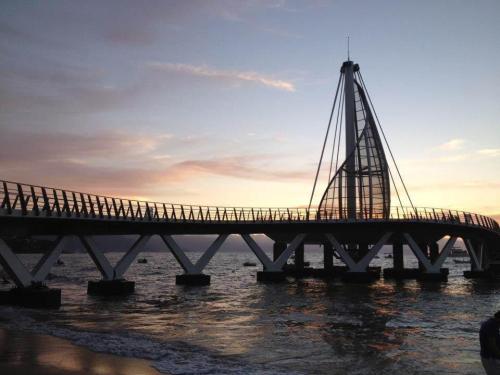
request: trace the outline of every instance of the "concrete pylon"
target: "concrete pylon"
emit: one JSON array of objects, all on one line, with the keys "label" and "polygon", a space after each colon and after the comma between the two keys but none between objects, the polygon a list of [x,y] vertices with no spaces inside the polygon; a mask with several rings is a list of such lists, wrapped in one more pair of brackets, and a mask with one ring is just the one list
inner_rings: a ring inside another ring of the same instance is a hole
[{"label": "concrete pylon", "polygon": [[287,244],[283,242],[275,242],[273,245],[273,261],[276,261],[280,256],[286,249],[287,248]]},{"label": "concrete pylon", "polygon": [[403,244],[400,238],[398,238],[393,241],[393,266],[394,270],[396,270],[400,271],[404,269],[404,261],[403,248]]},{"label": "concrete pylon", "polygon": [[296,269],[304,269],[304,244],[302,244],[298,246],[299,247],[295,250],[295,254],[294,263]]},{"label": "concrete pylon", "polygon": [[324,268],[326,272],[333,272],[334,267],[333,256],[334,258],[334,253],[333,248],[331,244],[325,244],[323,245],[324,259]]}]

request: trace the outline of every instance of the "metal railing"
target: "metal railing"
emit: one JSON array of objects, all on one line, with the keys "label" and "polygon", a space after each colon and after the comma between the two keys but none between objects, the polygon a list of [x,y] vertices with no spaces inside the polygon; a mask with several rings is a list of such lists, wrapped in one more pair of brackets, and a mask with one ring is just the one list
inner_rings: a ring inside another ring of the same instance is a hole
[{"label": "metal railing", "polygon": [[40,216],[47,217],[82,218],[105,220],[115,220],[211,223],[268,223],[272,222],[349,221],[401,220],[443,222],[482,227],[496,231],[500,230],[498,223],[490,217],[468,212],[436,208],[392,207],[388,217],[378,216],[369,216],[366,212],[358,211],[356,219],[347,219],[347,210],[320,211],[316,209],[298,208],[219,207],[209,206],[174,204],[118,198],[25,184],[0,180],[0,215]]}]

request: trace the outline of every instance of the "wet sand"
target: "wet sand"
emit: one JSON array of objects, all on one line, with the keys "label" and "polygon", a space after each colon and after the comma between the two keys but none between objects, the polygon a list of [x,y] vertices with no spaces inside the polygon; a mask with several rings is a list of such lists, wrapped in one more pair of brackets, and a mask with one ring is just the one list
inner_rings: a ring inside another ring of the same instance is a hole
[{"label": "wet sand", "polygon": [[27,332],[11,331],[0,327],[0,374],[13,375],[21,374],[26,375],[120,375],[161,375],[158,371],[151,367],[149,361],[93,352],[87,349],[77,346],[66,340],[45,335],[32,334]]}]

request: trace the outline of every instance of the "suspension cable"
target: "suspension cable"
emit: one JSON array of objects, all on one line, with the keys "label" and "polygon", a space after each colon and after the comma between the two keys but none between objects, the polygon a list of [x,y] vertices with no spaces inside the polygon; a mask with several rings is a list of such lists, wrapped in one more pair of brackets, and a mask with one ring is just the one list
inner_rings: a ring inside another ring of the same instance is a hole
[{"label": "suspension cable", "polygon": [[[342,111],[343,100],[344,96],[342,94],[339,101],[339,105],[337,113],[335,130],[334,133],[334,137],[331,156],[330,162],[330,166],[327,184],[329,184],[330,183],[333,165],[334,156],[336,147],[338,127],[339,127],[339,116]],[[342,81],[341,86],[340,92],[343,92],[344,81]],[[338,141],[340,144],[340,132],[339,135]],[[337,170],[336,168],[335,171]]]},{"label": "suspension cable", "polygon": [[[336,170],[337,173],[338,169],[340,150],[341,139],[343,126],[342,127],[344,111],[343,105],[344,107],[344,96],[341,96],[340,101],[339,112],[340,110],[340,122],[341,126],[339,128],[339,134],[336,153],[335,172]],[[335,194],[337,180],[334,180],[333,189],[333,194]],[[332,199],[332,211],[334,211],[334,207],[335,201],[336,200]]]},{"label": "suspension cable", "polygon": [[320,170],[323,157],[326,144],[332,120],[333,115],[337,100],[339,89],[343,75],[342,73],[339,78],[332,108],[325,137],[321,153],[319,162],[311,195],[310,200],[308,207],[308,213],[310,210],[311,206],[316,186]]},{"label": "suspension cable", "polygon": [[401,181],[407,197],[413,210],[415,210],[415,208],[412,201],[405,184],[398,167],[386,137],[383,129],[381,125],[376,112],[365,84],[362,76],[361,72],[358,72],[360,79],[361,77],[361,82],[369,100],[371,106],[377,122],[378,126],[380,129],[387,147],[390,154],[392,160],[394,164],[400,180]]},{"label": "suspension cable", "polygon": [[[336,172],[338,169],[338,165],[340,150],[340,146],[341,142],[340,141],[342,133],[342,126],[340,126],[339,133],[339,141],[337,145],[336,159],[335,170]],[[343,112],[344,97],[341,97],[341,104],[340,109],[341,113],[340,118],[340,122],[342,125],[343,120],[344,110]]]},{"label": "suspension cable", "polygon": [[404,210],[404,207],[401,200],[400,195],[394,180],[391,170],[388,165],[388,169],[390,177],[390,178],[394,186],[394,188],[396,192],[397,197],[401,208]]}]

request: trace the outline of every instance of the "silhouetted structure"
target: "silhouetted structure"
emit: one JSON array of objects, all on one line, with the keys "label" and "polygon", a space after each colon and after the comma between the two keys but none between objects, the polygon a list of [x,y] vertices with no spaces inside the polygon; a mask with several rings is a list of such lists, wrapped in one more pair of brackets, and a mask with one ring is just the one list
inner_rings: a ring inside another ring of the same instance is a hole
[{"label": "silhouetted structure", "polygon": [[[318,208],[256,208],[193,206],[132,200],[5,181],[0,181],[0,263],[18,287],[0,295],[0,302],[54,306],[60,303],[60,291],[45,288],[42,284],[71,237],[78,238],[102,275],[102,280],[89,283],[87,292],[101,294],[126,294],[134,291],[134,282],[124,280],[124,274],[153,235],[159,235],[185,272],[176,279],[179,284],[208,285],[211,277],[202,272],[230,234],[239,234],[264,267],[256,276],[260,281],[282,281],[288,273],[295,276],[341,277],[347,281],[371,281],[380,276],[380,269],[369,267],[370,263],[384,245],[393,245],[393,268],[384,270],[384,277],[406,278],[417,277],[423,280],[447,280],[447,270],[441,267],[459,237],[463,240],[471,261],[471,271],[465,273],[467,277],[494,277],[500,265],[500,231],[498,223],[491,218],[473,213],[443,209],[414,207],[391,152],[388,148],[411,207],[403,207],[399,192],[393,183],[400,206],[390,207],[390,177],[393,181],[379,133],[383,133],[357,65],[348,60],[343,64],[311,199],[312,201],[331,122],[337,108],[337,123],[329,172],[334,172]],[[27,270],[11,247],[2,238],[9,236],[28,237],[37,235],[54,235],[58,238],[31,271]],[[111,265],[94,240],[93,235],[140,235],[115,266]],[[172,236],[178,234],[216,234],[217,238],[194,264]],[[304,244],[321,244],[324,248],[324,269],[314,270],[304,266]],[[343,112],[345,114],[346,158],[339,168],[333,169],[334,152],[338,156]],[[252,234],[265,234],[274,241],[273,258],[269,258],[259,244],[253,239]],[[420,262],[420,269],[404,269],[403,245],[408,245]],[[293,253],[296,258],[292,267],[285,265]],[[334,256],[341,260],[345,266],[334,265]],[[446,240],[442,248],[437,243],[442,239]],[[337,101],[339,91],[343,92]]]},{"label": "silhouetted structure", "polygon": [[[343,110],[340,103],[344,103],[345,111],[346,158],[331,180],[321,200],[319,207],[319,216],[329,218],[349,219],[362,218],[388,218],[390,213],[390,186],[388,166],[382,144],[371,109],[361,84],[361,78],[359,74],[359,66],[347,60],[342,66],[341,75],[338,85],[343,88],[344,96],[339,102],[338,111]],[[338,106],[334,102],[334,109]]]}]

